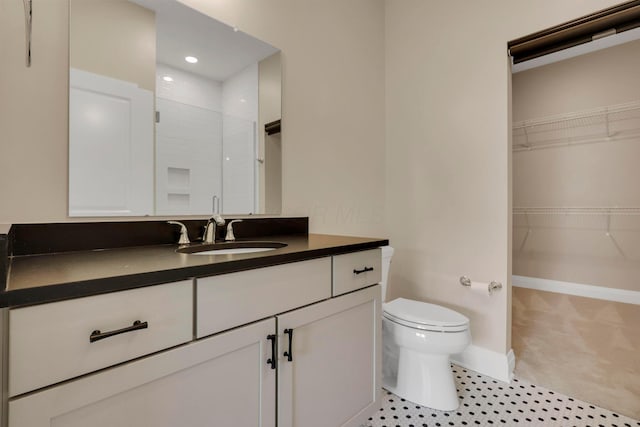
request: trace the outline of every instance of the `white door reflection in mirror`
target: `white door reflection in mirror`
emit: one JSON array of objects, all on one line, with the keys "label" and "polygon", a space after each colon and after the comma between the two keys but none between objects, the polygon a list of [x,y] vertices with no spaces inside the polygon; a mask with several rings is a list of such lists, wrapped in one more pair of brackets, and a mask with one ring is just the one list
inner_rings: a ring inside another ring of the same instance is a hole
[{"label": "white door reflection in mirror", "polygon": [[149,215],[153,213],[153,176],[153,127],[149,119],[153,104],[153,93],[131,83],[79,70],[70,69],[69,130],[69,216],[96,216]]}]

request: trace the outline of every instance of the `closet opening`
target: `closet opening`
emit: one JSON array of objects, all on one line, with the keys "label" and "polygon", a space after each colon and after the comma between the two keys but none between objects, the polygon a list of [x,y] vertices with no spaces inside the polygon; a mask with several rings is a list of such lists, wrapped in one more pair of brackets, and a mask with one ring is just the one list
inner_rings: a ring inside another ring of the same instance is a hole
[{"label": "closet opening", "polygon": [[[637,362],[640,351],[640,335],[636,332],[640,319],[640,128],[640,3],[635,1],[613,8],[619,16],[626,9],[626,20],[612,31],[593,26],[599,33],[590,35],[587,43],[576,43],[567,49],[551,29],[508,43],[514,57],[512,69],[512,295],[512,347],[516,355],[516,376],[640,420],[640,366]],[[538,43],[538,53],[517,46],[534,45]],[[555,28],[568,32],[571,22]],[[542,39],[555,41],[547,47],[540,44]],[[572,22],[587,25],[587,17]],[[607,14],[600,13],[591,15],[606,20]]]}]

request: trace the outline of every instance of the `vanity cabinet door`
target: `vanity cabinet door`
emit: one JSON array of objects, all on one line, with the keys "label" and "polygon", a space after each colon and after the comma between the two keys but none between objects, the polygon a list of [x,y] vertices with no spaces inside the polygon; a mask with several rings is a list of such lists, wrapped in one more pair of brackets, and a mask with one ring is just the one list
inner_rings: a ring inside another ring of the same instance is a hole
[{"label": "vanity cabinet door", "polygon": [[197,427],[212,426],[275,427],[275,372],[267,362],[271,355],[271,345],[267,337],[275,332],[275,320],[272,318],[152,356],[9,401],[9,427]]},{"label": "vanity cabinet door", "polygon": [[364,424],[370,415],[380,408],[381,314],[380,289],[379,285],[287,313],[278,317],[279,358],[278,403],[278,427],[324,427],[357,426]]}]

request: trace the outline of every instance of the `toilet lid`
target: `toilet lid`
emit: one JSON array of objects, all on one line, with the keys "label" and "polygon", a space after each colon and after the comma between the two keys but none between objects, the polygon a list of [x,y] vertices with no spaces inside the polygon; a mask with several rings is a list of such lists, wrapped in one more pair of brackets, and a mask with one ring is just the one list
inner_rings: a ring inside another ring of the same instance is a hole
[{"label": "toilet lid", "polygon": [[390,320],[409,326],[415,327],[421,329],[428,329],[435,328],[439,330],[459,331],[468,329],[469,319],[463,315],[453,310],[438,305],[412,300],[402,298],[398,298],[388,303],[384,304],[383,310],[386,317]]}]

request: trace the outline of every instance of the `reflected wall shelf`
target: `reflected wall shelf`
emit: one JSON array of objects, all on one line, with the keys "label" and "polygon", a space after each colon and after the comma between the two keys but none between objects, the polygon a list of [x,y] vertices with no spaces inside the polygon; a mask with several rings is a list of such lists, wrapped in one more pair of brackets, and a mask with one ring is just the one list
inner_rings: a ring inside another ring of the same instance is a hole
[{"label": "reflected wall shelf", "polygon": [[279,118],[278,120],[268,123],[265,124],[265,131],[267,135],[271,135],[276,134],[281,132],[281,121]]},{"label": "reflected wall shelf", "polygon": [[601,108],[530,120],[513,123],[513,152],[564,146],[636,139],[640,141],[640,100],[628,103],[614,105]]}]

